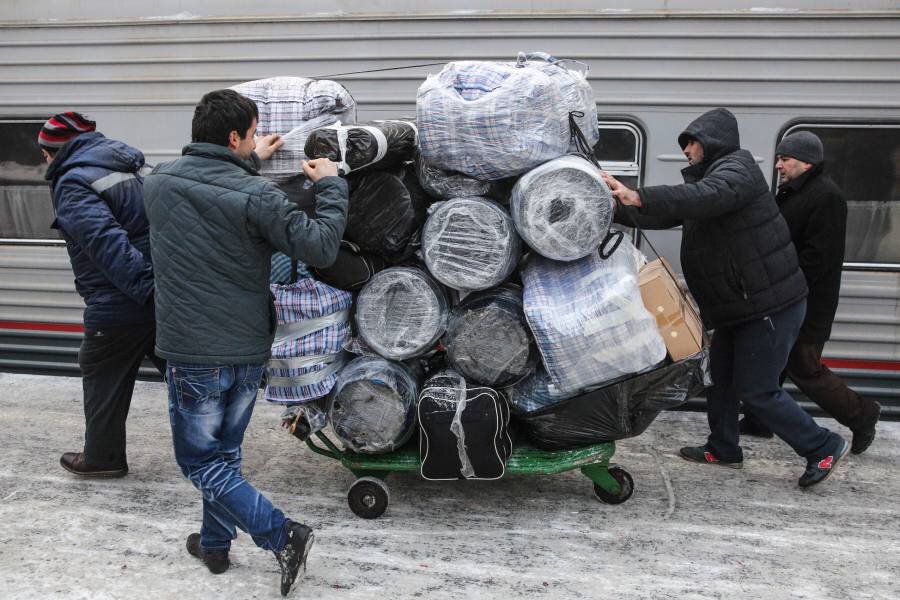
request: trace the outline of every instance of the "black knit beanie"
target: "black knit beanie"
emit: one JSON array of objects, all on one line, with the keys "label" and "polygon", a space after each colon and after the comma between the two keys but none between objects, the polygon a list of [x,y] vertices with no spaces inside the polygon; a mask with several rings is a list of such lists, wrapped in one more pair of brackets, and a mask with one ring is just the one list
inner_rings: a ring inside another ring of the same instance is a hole
[{"label": "black knit beanie", "polygon": [[810,132],[805,131],[801,131],[789,135],[783,138],[776,148],[775,152],[776,156],[792,157],[802,162],[816,164],[823,162],[824,158],[823,146],[819,137]]}]

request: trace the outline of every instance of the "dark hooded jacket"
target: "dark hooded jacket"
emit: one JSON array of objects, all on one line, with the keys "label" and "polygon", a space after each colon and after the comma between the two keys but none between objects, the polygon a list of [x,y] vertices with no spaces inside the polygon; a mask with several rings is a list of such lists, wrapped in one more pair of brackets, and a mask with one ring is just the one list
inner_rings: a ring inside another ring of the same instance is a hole
[{"label": "dark hooded jacket", "polygon": [[149,226],[144,210],[141,170],[144,166],[144,157],[141,152],[121,142],[109,139],[99,133],[91,132],[75,137],[59,149],[46,173],[46,179],[50,181],[56,218],[52,226],[60,231],[65,240],[75,277],[76,290],[85,299],[84,324],[88,328],[149,323],[154,319],[153,293],[154,285],[150,253]]},{"label": "dark hooded jacket", "polygon": [[800,266],[805,276],[809,290],[806,315],[798,337],[798,343],[823,344],[828,341],[839,300],[841,278],[845,247],[847,204],[839,187],[823,171],[822,165],[816,165],[801,176],[779,186],[776,196],[776,200],[789,228],[792,240],[797,250]]},{"label": "dark hooded jacket", "polygon": [[648,229],[662,229],[682,225],[681,262],[686,281],[699,306],[704,322],[708,328],[732,326],[775,313],[805,299],[807,288],[786,223],[780,213],[766,181],[750,152],[740,149],[737,121],[729,110],[718,108],[704,114],[691,123],[679,137],[679,143],[683,148],[689,139],[696,139],[704,148],[704,161],[681,170],[685,183],[681,185],[644,187],[640,189],[641,207],[619,207],[616,218],[619,222]]},{"label": "dark hooded jacket", "polygon": [[146,180],[145,197],[155,263],[157,319],[156,353],[169,361],[205,364],[258,364],[269,357],[277,322],[269,284],[273,248],[314,267],[330,266],[334,262],[345,227],[348,202],[347,182],[338,177],[324,177],[316,183],[316,216],[312,220],[271,181],[258,175],[259,157],[253,152],[249,161],[240,158],[226,147],[208,143],[193,143],[185,147],[181,159],[156,167]]}]

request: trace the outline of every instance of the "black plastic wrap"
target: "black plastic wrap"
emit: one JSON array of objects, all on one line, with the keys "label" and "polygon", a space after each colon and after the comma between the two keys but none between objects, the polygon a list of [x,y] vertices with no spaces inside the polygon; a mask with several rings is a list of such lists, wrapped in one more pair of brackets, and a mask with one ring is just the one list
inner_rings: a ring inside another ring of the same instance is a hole
[{"label": "black plastic wrap", "polygon": [[409,368],[400,363],[372,357],[359,357],[348,363],[338,375],[336,383],[329,398],[328,414],[334,432],[344,445],[358,453],[383,453],[398,449],[408,441],[415,428],[419,383]]},{"label": "black plastic wrap", "polygon": [[348,177],[350,188],[350,200],[345,237],[359,246],[362,250],[376,254],[393,263],[399,263],[410,257],[420,245],[420,232],[425,219],[425,212],[422,200],[418,195],[414,201],[405,183],[396,173],[384,171],[365,171]]},{"label": "black plastic wrap", "polygon": [[316,205],[316,193],[315,184],[303,174],[300,174],[288,177],[274,178],[273,180],[280,189],[288,196],[289,200],[298,205],[301,210],[311,218],[315,217]]},{"label": "black plastic wrap", "polygon": [[342,240],[335,262],[330,267],[312,267],[312,272],[318,280],[338,289],[349,291],[358,291],[377,273],[386,267],[385,261],[381,257],[374,254],[364,252],[356,245],[346,240]]},{"label": "black plastic wrap", "polygon": [[521,292],[502,288],[470,295],[452,309],[444,342],[450,364],[470,381],[487,386],[500,388],[509,386],[529,375],[534,370],[536,352],[524,314]]},{"label": "black plastic wrap", "polygon": [[417,131],[414,124],[404,121],[373,121],[352,125],[336,124],[313,131],[307,139],[304,149],[307,156],[314,159],[326,157],[337,163],[340,172],[344,175],[367,167],[379,169],[399,168],[406,162],[411,161],[414,157],[418,141]]},{"label": "black plastic wrap", "polygon": [[678,406],[704,389],[707,357],[706,350],[677,363],[661,367],[567,399],[562,399],[548,406],[528,412],[521,412],[521,407],[553,402],[553,398],[522,398],[527,394],[546,394],[547,386],[535,385],[530,378],[519,383],[510,393],[511,404],[527,434],[538,447],[549,450],[568,449],[637,436],[645,431],[661,411]]}]

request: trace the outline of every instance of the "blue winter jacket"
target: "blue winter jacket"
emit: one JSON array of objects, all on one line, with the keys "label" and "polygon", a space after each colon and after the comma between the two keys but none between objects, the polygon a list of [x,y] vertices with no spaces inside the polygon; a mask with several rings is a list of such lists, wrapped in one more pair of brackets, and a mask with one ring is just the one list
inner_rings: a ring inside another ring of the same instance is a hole
[{"label": "blue winter jacket", "polygon": [[56,218],[52,226],[60,230],[66,243],[75,277],[76,290],[85,300],[84,324],[88,328],[101,326],[130,325],[152,322],[154,318],[153,293],[154,286],[150,252],[149,227],[143,204],[143,178],[141,172],[145,162],[141,152],[121,142],[108,139],[100,133],[92,132],[78,136],[59,149],[45,176],[51,183]]}]

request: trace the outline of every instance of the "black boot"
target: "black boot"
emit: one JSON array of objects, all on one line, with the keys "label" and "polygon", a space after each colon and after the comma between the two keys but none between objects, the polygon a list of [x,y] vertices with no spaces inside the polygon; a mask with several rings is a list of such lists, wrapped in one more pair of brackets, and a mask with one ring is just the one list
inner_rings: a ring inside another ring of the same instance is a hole
[{"label": "black boot", "polygon": [[877,402],[873,402],[873,407],[868,417],[863,425],[858,428],[852,429],[853,435],[851,445],[851,452],[854,454],[861,454],[870,446],[874,439],[876,432],[876,425],[880,417],[881,409],[881,405]]},{"label": "black boot", "polygon": [[284,547],[280,552],[274,553],[281,569],[281,595],[286,597],[301,568],[305,571],[307,556],[314,541],[314,534],[309,526],[287,520],[285,524],[288,537]]},{"label": "black boot", "polygon": [[205,550],[200,546],[201,536],[199,533],[193,533],[188,536],[186,544],[187,550],[191,555],[202,560],[212,574],[220,574],[225,572],[230,566],[229,554],[227,550]]}]

